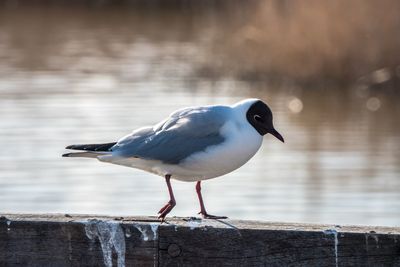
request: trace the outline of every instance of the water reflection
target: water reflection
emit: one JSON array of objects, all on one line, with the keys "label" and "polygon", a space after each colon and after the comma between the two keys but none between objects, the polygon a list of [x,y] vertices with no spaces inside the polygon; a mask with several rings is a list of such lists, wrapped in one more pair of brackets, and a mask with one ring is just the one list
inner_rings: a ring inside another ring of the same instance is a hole
[{"label": "water reflection", "polygon": [[[395,225],[400,224],[400,140],[398,118],[400,111],[395,98],[380,91],[364,90],[361,95],[357,90],[297,88],[291,85],[276,87],[259,82],[243,82],[228,76],[215,76],[202,68],[202,63],[213,58],[213,47],[224,25],[218,17],[175,16],[167,13],[150,16],[130,11],[114,13],[103,11],[21,9],[1,13],[0,36],[0,139],[0,210],[10,212],[36,212],[103,213],[125,215],[154,214],[167,198],[167,193],[162,179],[143,172],[88,160],[62,159],[64,145],[75,143],[112,141],[136,128],[157,122],[174,110],[183,106],[222,103],[229,104],[246,97],[258,97],[268,102],[274,111],[276,128],[282,132],[287,142],[283,144],[267,136],[261,150],[253,160],[233,174],[204,183],[204,195],[211,213],[225,214],[233,218],[307,222]],[[174,182],[178,204],[172,215],[191,216],[196,214],[197,206],[194,184]]]}]

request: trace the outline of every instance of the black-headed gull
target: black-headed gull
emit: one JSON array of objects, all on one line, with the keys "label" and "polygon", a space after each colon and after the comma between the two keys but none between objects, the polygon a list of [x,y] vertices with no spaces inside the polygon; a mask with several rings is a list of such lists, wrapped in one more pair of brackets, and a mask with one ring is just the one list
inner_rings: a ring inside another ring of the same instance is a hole
[{"label": "black-headed gull", "polygon": [[201,193],[201,181],[217,177],[228,173],[240,167],[256,154],[262,143],[263,136],[270,133],[284,143],[283,137],[274,129],[272,113],[269,107],[259,99],[246,99],[231,106],[218,105],[208,106],[189,107],[175,111],[169,117],[152,127],[143,127],[122,138],[117,142],[102,144],[67,145],[66,149],[83,150],[80,152],[63,154],[64,157],[81,157],[96,158],[100,161],[136,168],[165,177],[169,192],[170,200],[159,212],[159,217],[162,221],[176,204],[170,181],[171,178],[183,181],[197,182],[196,189],[201,209],[199,213],[205,218],[221,219],[227,217],[210,215],[206,212]]}]

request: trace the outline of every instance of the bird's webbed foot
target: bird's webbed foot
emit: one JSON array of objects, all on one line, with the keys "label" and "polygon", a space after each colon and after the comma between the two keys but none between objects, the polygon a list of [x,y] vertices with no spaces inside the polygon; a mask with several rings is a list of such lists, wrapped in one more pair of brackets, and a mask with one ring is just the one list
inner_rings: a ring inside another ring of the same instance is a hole
[{"label": "bird's webbed foot", "polygon": [[202,218],[205,219],[226,219],[229,217],[225,216],[218,216],[209,214],[206,212],[200,212],[197,214],[201,214]]},{"label": "bird's webbed foot", "polygon": [[170,200],[166,205],[162,207],[158,213],[159,214],[158,219],[160,219],[163,223],[165,220],[165,218],[170,211],[174,208],[176,204],[175,200]]}]

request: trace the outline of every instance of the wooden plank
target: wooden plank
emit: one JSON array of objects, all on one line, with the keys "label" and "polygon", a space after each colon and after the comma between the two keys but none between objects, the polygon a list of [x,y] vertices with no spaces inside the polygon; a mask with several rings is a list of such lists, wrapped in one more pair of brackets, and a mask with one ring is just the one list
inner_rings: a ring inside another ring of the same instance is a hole
[{"label": "wooden plank", "polygon": [[[185,223],[187,227],[178,227],[174,225],[160,228],[160,266],[280,266],[400,266],[400,234],[398,228],[367,227],[321,225],[266,223],[239,221],[220,221],[211,225],[203,222],[191,220]],[[181,250],[179,256],[170,256],[167,248],[173,244]],[[179,225],[183,223],[174,222]]]},{"label": "wooden plank", "polygon": [[[152,233],[151,224],[147,222],[134,222],[127,224],[110,217],[79,216],[69,217],[58,215],[45,216],[41,215],[5,215],[0,221],[0,266],[104,266],[126,266],[154,266],[158,261],[158,242]],[[142,238],[144,233],[147,238]]]},{"label": "wooden plank", "polygon": [[203,220],[192,218],[173,218],[161,225],[155,217],[119,217],[80,215],[69,216],[61,215],[30,215],[8,214],[0,218],[0,266],[157,266],[329,266],[400,266],[400,228],[322,225],[225,220]]}]

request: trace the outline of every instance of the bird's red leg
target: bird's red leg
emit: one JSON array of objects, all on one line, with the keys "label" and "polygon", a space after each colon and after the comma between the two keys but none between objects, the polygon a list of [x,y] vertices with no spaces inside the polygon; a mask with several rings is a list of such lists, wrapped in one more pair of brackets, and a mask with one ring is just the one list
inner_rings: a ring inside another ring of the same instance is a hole
[{"label": "bird's red leg", "polygon": [[201,181],[198,181],[196,185],[196,190],[198,197],[200,205],[201,211],[198,213],[201,214],[203,218],[208,219],[225,219],[228,217],[224,216],[217,216],[208,214],[206,211],[203,200],[201,192]]},{"label": "bird's red leg", "polygon": [[159,214],[158,218],[162,220],[160,221],[164,221],[167,214],[173,209],[176,204],[176,203],[171,185],[170,181],[171,175],[166,175],[165,178],[168,188],[170,199],[168,203],[163,207],[162,207],[158,213]]}]

